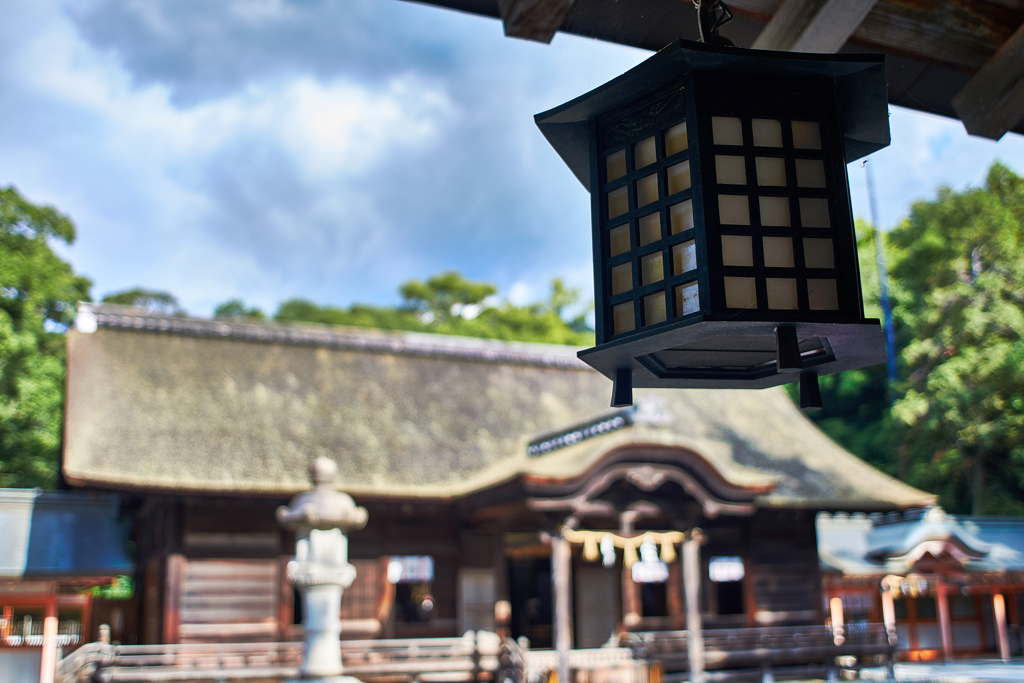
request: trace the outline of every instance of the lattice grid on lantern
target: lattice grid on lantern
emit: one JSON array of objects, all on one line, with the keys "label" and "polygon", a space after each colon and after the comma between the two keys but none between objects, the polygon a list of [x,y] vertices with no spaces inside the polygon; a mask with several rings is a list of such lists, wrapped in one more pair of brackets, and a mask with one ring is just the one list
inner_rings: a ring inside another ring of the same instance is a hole
[{"label": "lattice grid on lantern", "polygon": [[605,272],[607,310],[605,316],[612,335],[623,334],[699,312],[699,299],[688,137],[685,120],[679,119],[605,151],[602,164],[603,260]]},{"label": "lattice grid on lantern", "polygon": [[826,169],[829,163],[824,147],[820,122],[808,120],[725,116],[711,116],[714,163],[715,200],[712,207],[718,217],[717,232],[708,230],[708,240],[719,239],[726,309],[792,311],[837,311],[839,307],[831,201],[836,201]]}]

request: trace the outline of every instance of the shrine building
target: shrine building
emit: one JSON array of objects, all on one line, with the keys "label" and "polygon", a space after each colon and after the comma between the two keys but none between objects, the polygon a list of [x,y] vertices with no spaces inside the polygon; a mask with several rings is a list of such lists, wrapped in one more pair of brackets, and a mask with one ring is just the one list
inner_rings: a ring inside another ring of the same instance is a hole
[{"label": "shrine building", "polygon": [[422,638],[501,628],[541,649],[553,643],[552,542],[560,538],[570,543],[571,637],[574,648],[599,647],[617,634],[684,629],[686,610],[680,554],[674,540],[699,529],[699,611],[708,630],[825,624],[829,617],[819,558],[815,517],[820,513],[892,513],[932,506],[936,498],[885,475],[834,444],[797,409],[783,390],[637,390],[634,408],[608,408],[609,382],[576,359],[575,348],[418,334],[155,316],[117,307],[82,304],[76,330],[69,331],[66,429],[61,475],[66,488],[119,494],[135,547],[134,632],[121,634],[122,643],[289,641],[301,638],[301,614],[283,568],[294,551],[294,539],[275,522],[274,510],[307,487],[311,460],[323,455],[337,462],[339,486],[370,512],[368,525],[350,536],[350,556],[359,574],[342,601],[343,638]]}]

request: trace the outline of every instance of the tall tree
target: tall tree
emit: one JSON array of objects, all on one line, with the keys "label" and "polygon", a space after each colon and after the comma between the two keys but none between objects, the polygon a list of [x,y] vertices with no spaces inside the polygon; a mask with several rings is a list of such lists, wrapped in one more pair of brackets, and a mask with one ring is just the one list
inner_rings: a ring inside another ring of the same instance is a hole
[{"label": "tall tree", "polygon": [[235,298],[224,302],[216,306],[214,310],[214,318],[221,319],[235,319],[264,320],[266,317],[265,313],[257,307],[249,307],[240,299]]},{"label": "tall tree", "polygon": [[411,280],[401,285],[400,292],[407,306],[425,314],[429,320],[436,320],[443,323],[449,321],[455,316],[459,316],[465,307],[476,306],[497,292],[497,287],[489,283],[473,281],[466,278],[457,271],[448,271],[441,274],[432,276],[425,281]]},{"label": "tall tree", "polygon": [[957,192],[943,187],[934,201],[915,203],[907,220],[889,234],[895,315],[901,331],[904,386],[892,412],[897,420],[901,453],[909,481],[940,494],[942,503],[955,512],[1024,514],[1024,179],[997,162],[990,170],[983,187]]},{"label": "tall tree", "polygon": [[148,289],[140,287],[136,287],[107,295],[102,298],[102,303],[106,303],[127,306],[142,309],[147,312],[157,315],[171,315],[184,316],[188,314],[181,308],[176,297],[168,292]]},{"label": "tall tree", "polygon": [[51,206],[40,206],[27,201],[14,187],[0,188],[0,487],[52,487],[56,482],[62,422],[65,350],[63,332],[73,320],[77,301],[89,299],[90,280],[75,274],[70,266],[56,255],[50,246],[51,240],[71,244],[75,238],[75,227],[69,218]]},{"label": "tall tree", "polygon": [[560,279],[553,280],[548,301],[521,306],[505,301],[493,301],[497,288],[492,284],[468,280],[458,272],[450,271],[430,278],[425,282],[413,280],[403,284],[400,290],[405,303],[398,307],[378,307],[356,304],[349,308],[321,306],[304,299],[293,299],[281,303],[273,318],[279,321],[299,321],[394,330],[415,331],[509,340],[584,345],[593,344],[593,333],[586,324],[586,310],[578,311],[571,320],[564,319],[568,311],[579,307],[580,291],[566,287]]}]

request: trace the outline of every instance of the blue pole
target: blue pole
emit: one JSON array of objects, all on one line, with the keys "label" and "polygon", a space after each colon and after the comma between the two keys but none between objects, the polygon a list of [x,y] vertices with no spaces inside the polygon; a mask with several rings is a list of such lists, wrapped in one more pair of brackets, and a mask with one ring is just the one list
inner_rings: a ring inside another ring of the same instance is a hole
[{"label": "blue pole", "polygon": [[886,337],[888,368],[888,383],[887,392],[890,405],[894,402],[897,377],[897,364],[895,339],[890,300],[887,289],[887,271],[882,244],[882,240],[878,222],[877,198],[874,190],[873,175],[871,168],[865,160],[864,165],[866,172],[870,208],[880,285],[881,303]]}]

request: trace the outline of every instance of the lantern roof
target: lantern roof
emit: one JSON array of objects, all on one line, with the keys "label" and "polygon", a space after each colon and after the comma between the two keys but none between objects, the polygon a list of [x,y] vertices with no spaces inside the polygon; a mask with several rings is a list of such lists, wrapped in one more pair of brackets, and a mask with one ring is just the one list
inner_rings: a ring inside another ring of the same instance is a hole
[{"label": "lantern roof", "polygon": [[678,39],[629,71],[573,100],[535,116],[535,121],[545,137],[584,186],[590,191],[589,121],[637,100],[676,81],[687,71],[697,71],[733,76],[780,78],[820,77],[834,79],[835,83],[846,162],[852,162],[889,145],[890,141],[884,54],[859,54],[823,55],[725,47]]}]

